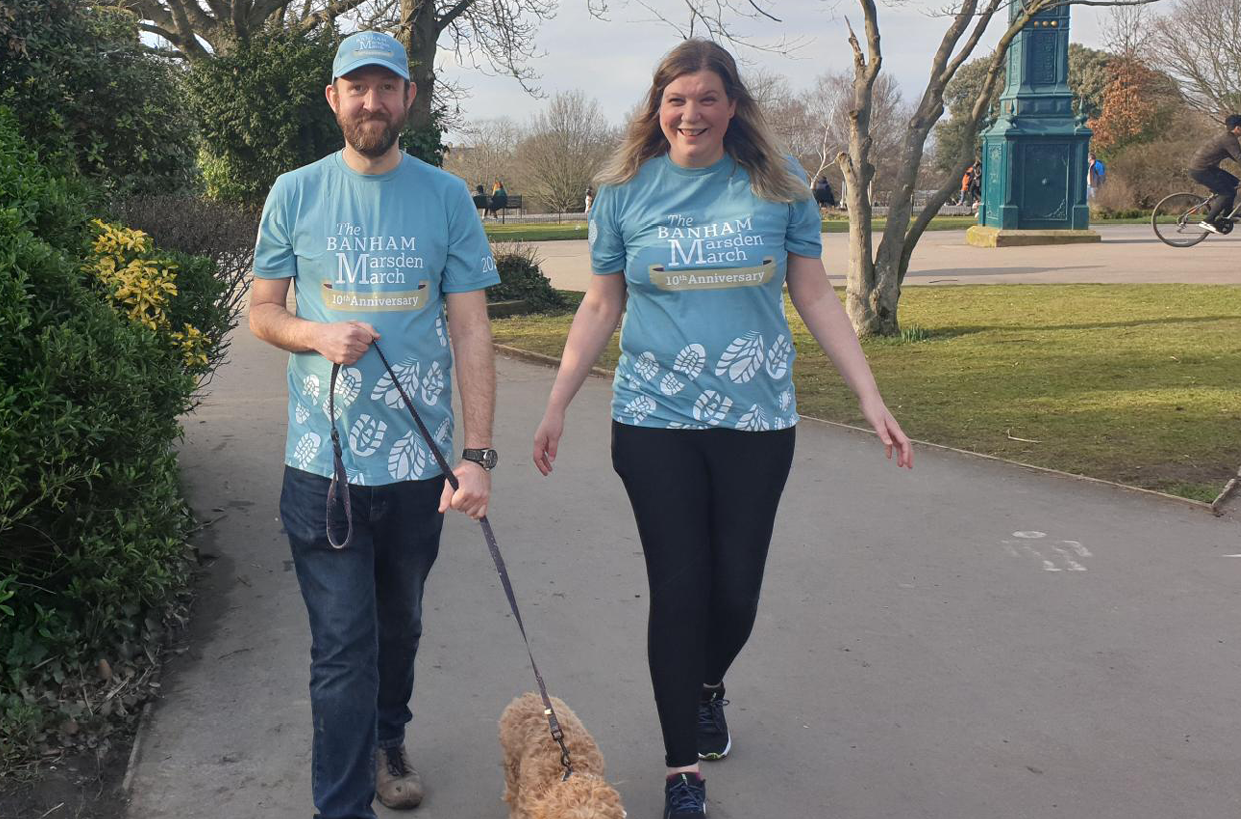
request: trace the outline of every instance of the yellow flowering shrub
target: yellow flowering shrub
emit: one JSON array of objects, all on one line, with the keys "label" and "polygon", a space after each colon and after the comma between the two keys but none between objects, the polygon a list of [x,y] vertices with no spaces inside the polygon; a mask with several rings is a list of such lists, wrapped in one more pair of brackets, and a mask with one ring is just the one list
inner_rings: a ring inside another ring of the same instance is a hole
[{"label": "yellow flowering shrub", "polygon": [[191,325],[186,324],[183,332],[171,332],[171,337],[182,350],[187,367],[193,369],[207,367],[209,361],[207,353],[208,344],[205,335],[199,330]]},{"label": "yellow flowering shrub", "polygon": [[97,232],[91,248],[92,253],[84,269],[105,287],[115,308],[133,321],[161,334],[166,334],[181,351],[187,369],[205,368],[208,363],[206,336],[195,327],[186,323],[179,331],[173,329],[167,315],[167,307],[178,292],[176,281],[177,265],[159,257],[149,236],[143,232],[95,219],[91,222]]}]

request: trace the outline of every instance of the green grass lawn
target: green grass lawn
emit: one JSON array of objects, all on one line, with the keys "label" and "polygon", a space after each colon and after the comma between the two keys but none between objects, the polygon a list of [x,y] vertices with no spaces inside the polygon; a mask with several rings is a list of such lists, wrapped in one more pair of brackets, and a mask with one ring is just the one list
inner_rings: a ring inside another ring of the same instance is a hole
[{"label": "green grass lawn", "polygon": [[[485,222],[485,232],[491,241],[547,241],[586,238],[586,223],[582,221],[566,221],[561,223],[505,223]],[[933,231],[964,230],[978,222],[972,216],[940,216],[934,218],[927,229]],[[823,220],[823,233],[846,233],[850,227],[846,217],[841,216]],[[1092,224],[1149,224],[1149,217],[1130,219],[1101,220]],[[874,232],[882,231],[886,224],[886,218],[878,217],[872,223]]]},{"label": "green grass lawn", "polygon": [[[863,344],[886,401],[909,435],[917,439],[1210,502],[1241,464],[1241,287],[1175,285],[996,285],[907,288],[901,297],[901,325],[928,333],[924,341],[870,340]],[[800,412],[805,415],[862,426],[855,400],[790,307],[789,314],[799,355],[795,371]],[[492,325],[496,342],[559,357],[572,315],[496,319]],[[619,352],[615,338],[598,364],[613,369]]]}]

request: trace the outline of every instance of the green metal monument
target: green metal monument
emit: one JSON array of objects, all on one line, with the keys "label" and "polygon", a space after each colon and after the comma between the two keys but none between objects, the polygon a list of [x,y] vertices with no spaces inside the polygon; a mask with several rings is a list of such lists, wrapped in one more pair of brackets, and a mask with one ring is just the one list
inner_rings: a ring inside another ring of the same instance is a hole
[{"label": "green metal monument", "polygon": [[[983,177],[979,224],[968,231],[969,244],[989,247],[1028,244],[1048,244],[1100,241],[1099,233],[1089,230],[1089,212],[1086,199],[1087,157],[1092,132],[1072,110],[1073,96],[1068,83],[1068,61],[1070,6],[1064,3],[1033,16],[1013,41],[1007,55],[1006,85],[1000,98],[998,120],[983,133]],[[1010,5],[1010,22],[1018,17],[1022,9],[1017,1]]]}]

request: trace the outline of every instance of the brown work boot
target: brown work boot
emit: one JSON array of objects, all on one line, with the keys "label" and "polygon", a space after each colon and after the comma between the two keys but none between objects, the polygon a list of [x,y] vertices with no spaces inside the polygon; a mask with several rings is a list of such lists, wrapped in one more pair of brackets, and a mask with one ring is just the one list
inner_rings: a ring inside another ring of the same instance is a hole
[{"label": "brown work boot", "polygon": [[410,763],[403,745],[393,748],[376,750],[376,793],[382,805],[394,809],[412,809],[420,804],[425,794],[420,776]]}]

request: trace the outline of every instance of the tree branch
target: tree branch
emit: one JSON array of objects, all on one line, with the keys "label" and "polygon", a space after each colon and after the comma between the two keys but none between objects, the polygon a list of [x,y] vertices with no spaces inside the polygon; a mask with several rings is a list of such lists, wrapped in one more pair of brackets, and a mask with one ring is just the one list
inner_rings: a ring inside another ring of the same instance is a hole
[{"label": "tree branch", "polygon": [[442,31],[451,24],[471,7],[478,0],[460,0],[456,4],[442,15],[437,17],[436,24],[436,28],[437,34]]},{"label": "tree branch", "polygon": [[300,32],[308,32],[324,23],[330,23],[336,18],[363,4],[367,0],[332,0],[326,7],[303,19],[296,28]]},{"label": "tree branch", "polygon": [[782,20],[776,17],[759,7],[754,0],[748,0],[749,4],[754,8],[757,13],[768,18],[773,21],[778,22],[782,22]]}]

